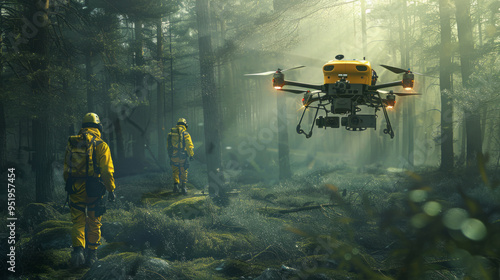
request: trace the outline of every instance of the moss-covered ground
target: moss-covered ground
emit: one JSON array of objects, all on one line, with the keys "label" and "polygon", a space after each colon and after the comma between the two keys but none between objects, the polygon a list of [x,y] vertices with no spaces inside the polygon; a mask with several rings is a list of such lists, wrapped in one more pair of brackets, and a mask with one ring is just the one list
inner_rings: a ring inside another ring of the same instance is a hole
[{"label": "moss-covered ground", "polygon": [[431,170],[412,172],[378,170],[368,173],[346,168],[313,172],[274,184],[257,183],[249,184],[232,183],[228,203],[221,205],[216,204],[201,186],[190,185],[187,197],[172,192],[162,172],[118,179],[117,201],[109,205],[102,221],[102,244],[98,251],[99,261],[90,268],[70,269],[69,264],[71,223],[67,209],[38,204],[25,207],[27,213],[39,209],[48,215],[26,221],[18,232],[18,257],[19,271],[15,279],[278,279],[497,279],[500,265],[500,229],[498,205],[500,194],[493,183],[494,175],[489,182],[477,175],[453,174],[447,175]]}]

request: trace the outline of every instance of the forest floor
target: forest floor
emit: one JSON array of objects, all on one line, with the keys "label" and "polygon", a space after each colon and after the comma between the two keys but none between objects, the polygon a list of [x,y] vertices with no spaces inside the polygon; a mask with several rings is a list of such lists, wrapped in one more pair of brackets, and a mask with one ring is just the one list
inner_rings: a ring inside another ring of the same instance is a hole
[{"label": "forest floor", "polygon": [[[117,201],[110,203],[102,222],[102,244],[98,251],[99,261],[89,268],[69,269],[71,223],[68,207],[63,208],[61,204],[30,204],[22,206],[16,238],[16,273],[9,273],[3,260],[1,270],[6,279],[268,279],[461,279],[466,275],[473,279],[488,279],[498,273],[500,239],[498,202],[500,193],[491,182],[495,179],[484,171],[481,176],[478,172],[445,174],[430,169],[408,172],[396,169],[373,168],[360,170],[355,168],[339,167],[309,172],[278,183],[257,183],[247,184],[232,182],[226,205],[218,205],[207,195],[202,172],[194,166],[190,173],[192,179],[187,197],[172,192],[168,173],[154,172],[118,178]],[[7,233],[2,232],[0,248],[6,249]]]}]

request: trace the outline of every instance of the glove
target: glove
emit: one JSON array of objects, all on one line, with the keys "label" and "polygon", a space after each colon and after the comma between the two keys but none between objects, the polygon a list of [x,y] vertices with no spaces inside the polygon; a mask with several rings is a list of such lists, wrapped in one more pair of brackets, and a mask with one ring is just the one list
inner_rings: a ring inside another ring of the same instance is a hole
[{"label": "glove", "polygon": [[195,160],[193,159],[195,158],[191,156],[189,159],[191,161]]},{"label": "glove", "polygon": [[114,192],[110,192],[109,194],[108,192],[108,201],[110,202],[114,202],[116,197]]}]

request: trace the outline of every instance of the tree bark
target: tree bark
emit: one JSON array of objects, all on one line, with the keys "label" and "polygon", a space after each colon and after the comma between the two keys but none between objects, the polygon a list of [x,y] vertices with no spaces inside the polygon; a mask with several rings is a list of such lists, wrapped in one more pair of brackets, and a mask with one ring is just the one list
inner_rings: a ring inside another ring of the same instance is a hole
[{"label": "tree bark", "polygon": [[[4,103],[1,99],[0,102],[0,152],[0,167],[3,172],[6,167],[7,161],[7,155],[6,157],[7,152],[6,131],[6,121],[5,117],[6,117],[4,109]],[[21,139],[21,135],[19,135],[19,139]]]},{"label": "tree bark", "polygon": [[175,122],[174,111],[174,75],[173,68],[174,70],[173,63],[173,45],[172,38],[173,38],[172,34],[173,24],[170,16],[169,18],[169,48],[170,76],[170,85],[171,105],[171,122],[172,126]]},{"label": "tree bark", "polygon": [[53,144],[51,130],[51,121],[49,116],[43,114],[40,119],[35,119],[32,121],[33,137],[33,141],[35,153],[34,162],[34,167],[36,174],[36,202],[43,203],[52,201],[53,195],[53,175],[52,164],[54,157],[52,150]]},{"label": "tree bark", "polygon": [[[144,65],[143,48],[143,24],[142,20],[136,19],[134,23],[135,45],[134,51],[135,53],[135,65],[139,68]],[[133,153],[133,157],[139,161],[143,162],[145,158],[145,147],[146,143],[145,140],[146,134],[142,134],[142,132],[138,130],[134,130],[133,137],[133,142],[132,147]],[[142,73],[142,69],[138,69],[139,72],[136,74],[135,81],[135,91],[139,98],[144,98],[145,96],[144,91],[148,90],[147,86],[144,82],[144,76]],[[145,115],[145,111],[142,104],[136,107],[136,115],[140,122],[144,121]],[[146,100],[140,100],[142,102]]]},{"label": "tree bark", "polygon": [[[5,107],[4,101],[0,98],[0,170],[4,171],[5,166],[6,168],[7,158],[6,129],[6,117],[4,109]],[[0,60],[0,90],[3,91],[4,84],[3,81],[3,67],[2,60]],[[3,54],[3,32],[0,32],[0,56],[4,55]],[[21,142],[22,136],[20,132],[19,137],[19,143]],[[0,25],[3,21],[3,19],[0,19]]]},{"label": "tree bark", "polygon": [[444,171],[449,171],[453,169],[454,165],[453,136],[453,107],[450,97],[443,91],[448,91],[452,89],[452,82],[451,73],[452,69],[451,62],[452,45],[451,44],[451,24],[450,20],[451,16],[451,4],[449,0],[439,0],[439,4],[441,35],[440,64],[440,79],[441,101],[441,164],[440,168]]},{"label": "tree bark", "polygon": [[52,166],[53,158],[52,131],[50,123],[51,119],[47,107],[50,106],[49,93],[49,76],[47,72],[48,67],[49,43],[49,21],[48,16],[49,0],[39,1],[41,0],[32,0],[27,11],[26,18],[32,18],[35,13],[41,14],[40,21],[47,24],[38,24],[36,37],[32,38],[29,42],[30,51],[38,56],[37,58],[31,61],[31,66],[34,72],[38,72],[35,79],[31,84],[31,89],[34,95],[45,96],[46,104],[40,104],[43,109],[38,112],[38,117],[32,120],[32,128],[33,132],[35,157],[33,164],[36,174],[36,201],[42,203],[51,201],[53,196],[53,173]]},{"label": "tree bark", "polygon": [[87,85],[87,90],[86,88],[87,94],[87,111],[90,112],[94,112],[94,97],[92,79],[92,71],[93,73],[92,64],[92,51],[88,50],[85,55],[85,65],[86,71],[85,69],[85,74]]},{"label": "tree bark", "polygon": [[[405,133],[404,137],[406,138],[405,142],[406,148],[404,154],[406,157],[410,168],[414,166],[414,154],[415,150],[414,146],[415,114],[415,103],[412,97],[405,100],[405,106],[406,112],[404,117],[405,123]],[[404,60],[402,60],[402,69],[410,67],[410,49],[409,45],[410,41],[409,34],[410,30],[409,25],[409,20],[407,2],[406,0],[402,0],[403,20],[403,33],[404,37],[403,41],[404,45],[401,46],[404,51],[402,51],[402,57],[404,54]]]},{"label": "tree bark", "polygon": [[162,167],[163,168],[166,164],[166,152],[165,129],[165,115],[164,104],[165,92],[164,88],[165,84],[163,79],[164,77],[164,68],[163,45],[163,37],[162,22],[162,18],[160,17],[157,23],[157,58],[162,76],[158,78],[157,83],[157,122],[158,160]]},{"label": "tree bark", "polygon": [[[472,34],[472,27],[470,13],[470,0],[456,0],[456,15],[460,57],[461,64],[462,84],[465,90],[469,87],[469,82],[472,71],[472,61],[474,50],[474,44]],[[467,138],[466,155],[466,160],[467,166],[472,167],[477,166],[477,155],[482,152],[482,141],[481,132],[480,117],[478,113],[466,108],[464,113]]]},{"label": "tree bark", "polygon": [[279,179],[282,180],[291,177],[292,173],[290,168],[289,149],[288,133],[287,124],[287,109],[286,100],[283,92],[277,92],[277,113],[278,123],[277,121],[278,129],[278,147],[279,169]]},{"label": "tree bark", "polygon": [[[287,120],[287,113],[286,100],[283,92],[277,92],[277,114],[278,136],[278,151],[279,173],[279,179],[282,180],[291,177],[292,173],[290,168],[289,149],[288,137]],[[291,1],[275,0],[273,2],[274,11],[277,12],[285,10],[288,6],[292,4]]]},{"label": "tree bark", "polygon": [[215,81],[214,64],[214,55],[212,50],[210,30],[209,5],[209,0],[196,0],[196,6],[200,63],[202,97],[204,120],[205,149],[207,161],[207,168],[209,187],[209,193],[213,196],[225,197],[226,192],[225,187],[225,182],[222,170],[222,162],[221,139],[220,135],[221,129],[218,94]]}]

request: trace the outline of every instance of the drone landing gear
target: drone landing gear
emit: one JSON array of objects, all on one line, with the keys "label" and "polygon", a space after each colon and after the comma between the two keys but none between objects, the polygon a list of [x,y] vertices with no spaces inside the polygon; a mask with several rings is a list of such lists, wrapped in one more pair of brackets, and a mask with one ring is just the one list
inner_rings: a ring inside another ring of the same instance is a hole
[{"label": "drone landing gear", "polygon": [[316,119],[317,115],[318,115],[319,107],[315,108],[317,109],[315,115],[314,119],[311,126],[309,133],[305,133],[305,132],[301,127],[301,123],[305,114],[307,110],[308,106],[307,105],[304,109],[303,113],[299,122],[296,128],[297,133],[300,134],[304,134],[306,138],[310,138],[312,135],[312,133]]},{"label": "drone landing gear", "polygon": [[394,131],[393,131],[391,123],[385,106],[383,105],[382,100],[380,97],[380,94],[377,93],[379,97],[379,103],[383,110],[383,111],[387,126],[386,127],[383,131],[384,134],[389,134],[392,140],[394,137]]}]

